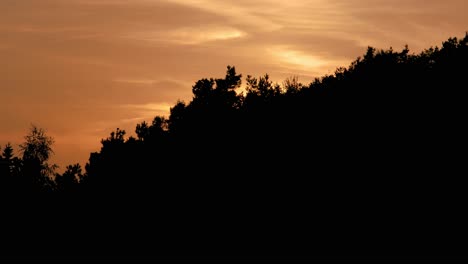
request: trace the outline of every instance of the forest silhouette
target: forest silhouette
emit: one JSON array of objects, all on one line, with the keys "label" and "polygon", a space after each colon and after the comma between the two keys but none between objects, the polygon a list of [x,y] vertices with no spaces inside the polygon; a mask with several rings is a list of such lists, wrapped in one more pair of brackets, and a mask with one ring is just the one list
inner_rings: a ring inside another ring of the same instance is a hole
[{"label": "forest silhouette", "polygon": [[[20,146],[18,157],[10,144],[0,150],[0,181],[3,209],[2,258],[187,258],[199,256],[230,257],[343,258],[353,256],[384,257],[466,257],[467,253],[465,209],[467,198],[462,141],[465,136],[468,60],[468,33],[463,39],[449,38],[441,47],[429,48],[415,55],[406,46],[402,51],[369,49],[346,68],[337,68],[335,73],[318,78],[309,84],[300,83],[296,77],[287,78],[282,84],[273,83],[267,74],[257,77],[239,75],[234,67],[228,66],[225,77],[198,80],[192,87],[193,97],[189,102],[179,101],[171,108],[169,117],[157,116],[152,121],[137,124],[134,136],[127,137],[124,130],[117,129],[103,140],[100,151],[91,154],[86,166],[70,165],[60,174],[55,172],[56,167],[48,163],[52,150],[53,140],[43,129],[33,126]],[[244,79],[245,92],[238,92]]]}]

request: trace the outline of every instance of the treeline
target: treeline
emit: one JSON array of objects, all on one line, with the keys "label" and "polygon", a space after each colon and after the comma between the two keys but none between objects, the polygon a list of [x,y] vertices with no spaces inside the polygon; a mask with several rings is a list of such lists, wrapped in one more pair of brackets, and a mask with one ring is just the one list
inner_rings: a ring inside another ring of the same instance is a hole
[{"label": "treeline", "polygon": [[[20,148],[23,157],[14,157],[11,146],[5,146],[0,157],[2,189],[6,192],[59,194],[74,201],[75,209],[82,213],[78,218],[95,217],[105,230],[108,222],[120,223],[119,231],[126,234],[124,245],[141,238],[132,231],[152,237],[161,243],[151,248],[139,244],[138,249],[153,255],[157,247],[168,254],[212,252],[220,254],[290,254],[323,255],[358,254],[371,248],[376,256],[391,249],[393,253],[416,254],[418,248],[438,248],[430,253],[436,254],[446,247],[437,240],[444,237],[439,228],[442,223],[445,229],[460,232],[456,206],[467,199],[460,186],[466,186],[460,170],[463,164],[461,141],[465,136],[468,60],[468,34],[463,39],[449,38],[441,47],[429,48],[418,54],[411,53],[406,46],[402,51],[369,49],[346,68],[338,68],[334,74],[323,76],[306,85],[293,76],[280,84],[271,82],[268,75],[245,78],[245,91],[239,93],[243,78],[229,65],[225,77],[198,80],[192,87],[193,97],[189,102],[178,101],[171,109],[169,117],[157,116],[151,123],[143,122],[135,126],[136,137],[126,137],[126,132],[118,129],[102,140],[101,151],[92,154],[83,171],[79,165],[68,166],[65,173],[57,175],[47,162],[51,152],[52,139],[46,136],[43,130],[33,127]],[[444,221],[433,227],[434,214],[444,214],[452,220],[451,225]],[[105,241],[120,248],[112,238],[116,235],[109,230]],[[409,234],[419,244],[409,249]],[[132,220],[124,222],[121,213]],[[450,249],[461,248],[461,243]]]}]

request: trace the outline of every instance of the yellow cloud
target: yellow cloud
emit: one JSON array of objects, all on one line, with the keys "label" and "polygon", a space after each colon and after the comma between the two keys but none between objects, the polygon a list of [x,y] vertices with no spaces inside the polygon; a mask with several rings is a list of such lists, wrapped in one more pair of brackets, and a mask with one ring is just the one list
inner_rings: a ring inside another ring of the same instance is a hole
[{"label": "yellow cloud", "polygon": [[156,115],[165,115],[169,114],[170,107],[174,106],[173,105],[168,103],[151,103],[147,104],[127,104],[121,105],[121,109],[122,108],[129,110],[132,110],[139,113],[140,114],[144,116],[132,118],[134,119],[136,118],[138,119],[150,117],[154,117]]},{"label": "yellow cloud", "polygon": [[128,34],[126,37],[134,39],[152,42],[168,42],[186,45],[194,45],[214,41],[219,41],[240,38],[246,35],[246,33],[238,29],[231,27],[208,26],[204,27],[184,27],[169,31],[164,32],[158,31],[148,31]]},{"label": "yellow cloud", "polygon": [[238,29],[226,27],[216,27],[214,28],[182,28],[175,31],[169,34],[169,38],[173,41],[184,44],[198,44],[211,41],[226,40],[239,38],[245,36],[246,34]]},{"label": "yellow cloud", "polygon": [[302,70],[309,70],[318,68],[326,65],[328,62],[318,56],[307,54],[301,51],[295,50],[285,46],[278,46],[269,49],[270,54],[274,56],[279,62],[293,66]]},{"label": "yellow cloud", "polygon": [[[271,17],[266,17],[260,14],[259,9],[252,10],[251,6],[255,4],[254,2],[250,1],[248,3],[244,3],[241,1],[229,1],[207,0],[165,0],[168,2],[175,3],[206,11],[226,17],[232,23],[247,25],[264,30],[273,31],[282,28],[282,26],[272,21]],[[263,3],[262,7],[267,8],[272,6],[277,3]]]}]

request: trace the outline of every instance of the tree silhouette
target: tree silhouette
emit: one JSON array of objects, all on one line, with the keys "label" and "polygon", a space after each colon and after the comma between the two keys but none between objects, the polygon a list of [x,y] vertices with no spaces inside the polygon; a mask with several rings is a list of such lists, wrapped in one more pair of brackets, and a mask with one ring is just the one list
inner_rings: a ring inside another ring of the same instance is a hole
[{"label": "tree silhouette", "polygon": [[62,175],[58,174],[55,179],[56,187],[60,192],[69,193],[73,193],[78,191],[80,181],[83,177],[81,165],[80,164],[77,164],[73,165],[67,165],[66,170]]},{"label": "tree silhouette", "polygon": [[20,145],[20,152],[22,153],[23,171],[22,176],[24,181],[29,185],[29,189],[37,191],[44,191],[52,188],[54,172],[57,167],[56,165],[49,165],[47,162],[53,153],[52,146],[54,142],[53,138],[46,135],[45,130],[32,125],[29,132],[25,137],[25,142]]},{"label": "tree silhouette", "polygon": [[[389,256],[444,256],[458,254],[466,255],[466,242],[458,242],[454,234],[466,234],[464,227],[466,219],[461,212],[465,202],[464,177],[459,176],[464,164],[463,158],[459,153],[465,130],[463,124],[467,94],[464,76],[468,69],[468,34],[462,39],[451,38],[440,47],[430,48],[418,54],[411,53],[407,45],[400,51],[368,48],[365,53],[350,64],[307,84],[300,83],[297,77],[290,77],[281,84],[273,83],[268,74],[258,77],[246,76],[246,92],[238,92],[243,77],[230,65],[223,78],[203,78],[192,85],[193,99],[188,102],[179,101],[171,108],[169,117],[157,116],[150,122],[136,124],[135,138],[118,129],[101,141],[101,149],[91,155],[83,173],[79,165],[69,165],[64,173],[56,176],[55,185],[37,181],[35,186],[55,190],[55,195],[68,203],[66,207],[50,202],[50,218],[68,212],[70,223],[75,223],[66,235],[75,239],[90,237],[80,250],[94,255],[98,249],[118,255],[185,256],[208,255],[231,256],[297,256],[334,257],[360,255]],[[21,147],[23,157],[11,163],[17,174],[38,179],[46,179],[53,140],[40,129],[33,127]],[[0,162],[15,159],[5,146]]]},{"label": "tree silhouette", "polygon": [[13,176],[14,164],[16,163],[13,156],[13,149],[10,143],[9,143],[7,144],[6,144],[3,150],[0,154],[0,180],[2,183],[3,188],[2,192],[9,192],[15,185],[13,181]]},{"label": "tree silhouette", "polygon": [[14,152],[12,147],[10,143],[7,143],[4,148],[1,156],[3,156],[3,159],[7,161],[11,161],[13,158],[13,152]]},{"label": "tree silhouette", "polygon": [[[0,159],[2,171],[0,175],[9,175],[10,173],[11,159],[12,161],[13,155],[13,149],[10,144],[11,143],[8,143],[0,155]],[[0,149],[1,151],[1,147]]]}]

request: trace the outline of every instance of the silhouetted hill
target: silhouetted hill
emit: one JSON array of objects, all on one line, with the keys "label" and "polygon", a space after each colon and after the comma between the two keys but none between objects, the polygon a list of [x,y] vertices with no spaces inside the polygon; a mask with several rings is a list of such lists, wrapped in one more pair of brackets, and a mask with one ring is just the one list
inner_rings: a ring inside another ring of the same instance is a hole
[{"label": "silhouetted hill", "polygon": [[[150,123],[143,122],[136,127],[136,137],[125,137],[126,132],[118,129],[102,142],[101,150],[91,155],[83,173],[78,165],[71,166],[53,182],[41,182],[39,190],[31,191],[32,200],[12,196],[15,209],[27,208],[17,215],[23,220],[8,223],[20,229],[4,239],[14,239],[2,254],[6,256],[56,256],[132,258],[148,258],[201,256],[240,257],[330,258],[355,256],[382,257],[466,257],[466,218],[463,214],[466,198],[462,140],[465,134],[464,122],[467,95],[465,75],[468,71],[468,35],[461,39],[451,38],[440,48],[431,48],[415,55],[406,48],[401,51],[369,49],[347,68],[340,68],[332,75],[324,76],[307,85],[290,78],[281,85],[272,83],[267,75],[256,78],[248,76],[246,93],[237,94],[243,77],[228,65],[225,78],[200,80],[192,87],[193,99],[189,102],[176,102],[168,118],[158,116]],[[23,163],[9,170],[7,177],[27,171],[41,171],[42,162],[22,158]],[[52,243],[44,244],[42,239],[47,237]]]}]

